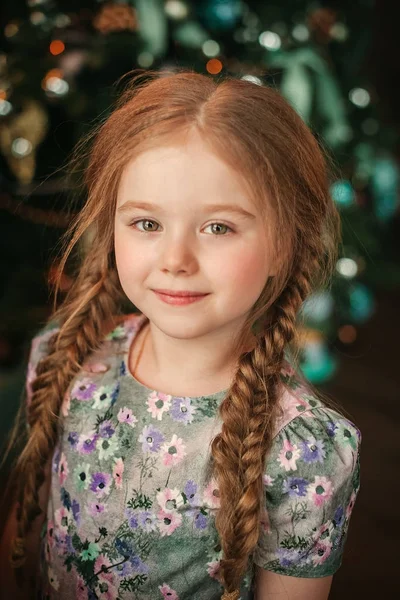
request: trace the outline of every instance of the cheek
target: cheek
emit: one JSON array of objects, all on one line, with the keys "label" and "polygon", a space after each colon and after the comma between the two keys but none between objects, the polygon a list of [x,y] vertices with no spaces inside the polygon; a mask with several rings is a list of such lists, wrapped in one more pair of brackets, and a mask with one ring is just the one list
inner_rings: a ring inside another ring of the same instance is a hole
[{"label": "cheek", "polygon": [[251,294],[255,292],[261,291],[264,286],[268,274],[267,269],[267,262],[262,254],[259,250],[246,248],[239,252],[235,251],[219,265],[219,275],[222,282],[229,282],[231,287],[240,290],[241,293],[247,293]]}]

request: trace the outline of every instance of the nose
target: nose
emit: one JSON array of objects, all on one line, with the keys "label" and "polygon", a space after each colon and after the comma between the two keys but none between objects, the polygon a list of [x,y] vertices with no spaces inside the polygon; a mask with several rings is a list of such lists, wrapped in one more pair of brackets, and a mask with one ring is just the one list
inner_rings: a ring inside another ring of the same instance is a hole
[{"label": "nose", "polygon": [[197,269],[198,262],[196,254],[195,240],[189,235],[182,234],[173,236],[165,237],[164,243],[160,249],[160,264],[162,270],[171,272],[173,273],[182,271],[190,273]]}]

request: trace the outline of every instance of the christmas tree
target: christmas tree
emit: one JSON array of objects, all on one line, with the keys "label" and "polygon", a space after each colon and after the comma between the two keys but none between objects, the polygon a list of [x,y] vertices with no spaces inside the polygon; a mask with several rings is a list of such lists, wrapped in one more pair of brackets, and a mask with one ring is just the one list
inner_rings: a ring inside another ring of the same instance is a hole
[{"label": "christmas tree", "polygon": [[[277,86],[334,158],[337,168],[331,182],[331,194],[342,215],[343,241],[332,288],[315,292],[302,308],[302,370],[311,381],[322,384],[334,375],[339,360],[334,346],[350,344],[357,338],[357,327],[371,317],[375,309],[374,288],[398,286],[400,279],[400,269],[393,257],[393,219],[398,213],[399,172],[395,156],[398,140],[392,128],[381,123],[376,93],[365,70],[365,56],[370,43],[372,12],[372,2],[321,4],[293,0],[280,4],[232,0],[140,0],[107,2],[91,0],[9,0],[3,4],[4,26],[1,31],[0,78],[0,194],[2,255],[0,308],[3,316],[0,328],[0,361],[3,371],[20,363],[25,345],[50,312],[49,285],[57,268],[53,261],[59,240],[71,218],[70,191],[63,167],[75,144],[90,130],[95,120],[106,115],[124,84],[124,75],[135,68],[158,70],[187,67],[216,78],[225,73],[257,84]],[[66,291],[71,281],[64,273],[63,286]],[[83,198],[76,197],[74,210],[78,210]]]}]

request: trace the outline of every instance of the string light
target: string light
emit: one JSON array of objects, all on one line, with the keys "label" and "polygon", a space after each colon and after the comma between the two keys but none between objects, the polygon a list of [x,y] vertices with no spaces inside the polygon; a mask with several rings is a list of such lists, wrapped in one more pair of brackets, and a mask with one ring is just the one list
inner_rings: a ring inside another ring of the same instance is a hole
[{"label": "string light", "polygon": [[32,145],[30,141],[24,138],[20,137],[13,140],[11,147],[11,151],[13,155],[17,158],[23,158],[31,153],[32,149]]},{"label": "string light", "polygon": [[369,105],[370,101],[370,95],[366,89],[360,88],[353,88],[349,93],[349,98],[352,103],[358,107],[363,108]]},{"label": "string light", "polygon": [[210,39],[205,41],[202,46],[202,50],[205,55],[209,57],[213,57],[217,56],[220,52],[220,45],[215,41]]},{"label": "string light", "polygon": [[8,115],[11,111],[12,110],[12,106],[11,103],[6,100],[0,99],[0,116],[4,116]]},{"label": "string light", "polygon": [[179,0],[167,0],[164,6],[164,10],[168,17],[178,20],[186,18],[188,15],[188,9],[187,5],[183,2]]},{"label": "string light", "polygon": [[348,258],[342,258],[337,261],[336,265],[336,269],[338,273],[347,279],[351,279],[355,277],[358,271],[358,267],[356,262],[352,259]]},{"label": "string light", "polygon": [[255,84],[259,85],[263,85],[263,83],[260,78],[257,77],[252,75],[245,75],[240,78],[243,80],[248,81]]},{"label": "string light", "polygon": [[53,40],[50,45],[50,53],[55,56],[56,56],[62,53],[65,49],[65,44],[60,40]]},{"label": "string light", "polygon": [[338,336],[339,340],[343,343],[349,344],[354,342],[356,340],[357,336],[357,331],[355,327],[351,325],[345,325],[341,327],[340,327],[338,331]]},{"label": "string light", "polygon": [[260,34],[259,39],[259,44],[270,50],[278,50],[281,46],[281,40],[280,36],[276,33],[271,31],[265,31]]},{"label": "string light", "polygon": [[213,58],[207,62],[206,67],[207,70],[209,74],[215,75],[221,72],[221,71],[223,67],[222,63],[219,59]]}]

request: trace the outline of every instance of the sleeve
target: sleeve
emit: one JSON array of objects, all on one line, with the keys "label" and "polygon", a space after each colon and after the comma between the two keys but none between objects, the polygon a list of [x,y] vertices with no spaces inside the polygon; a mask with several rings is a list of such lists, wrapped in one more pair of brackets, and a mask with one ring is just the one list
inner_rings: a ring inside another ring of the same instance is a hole
[{"label": "sleeve", "polygon": [[360,470],[359,456],[361,435],[355,425],[329,408],[317,408],[297,416],[281,430],[274,440],[266,465],[263,479],[265,504],[261,520],[259,540],[253,556],[254,563],[260,567],[284,575],[309,578],[333,575],[341,565],[350,519],[359,488]]}]

